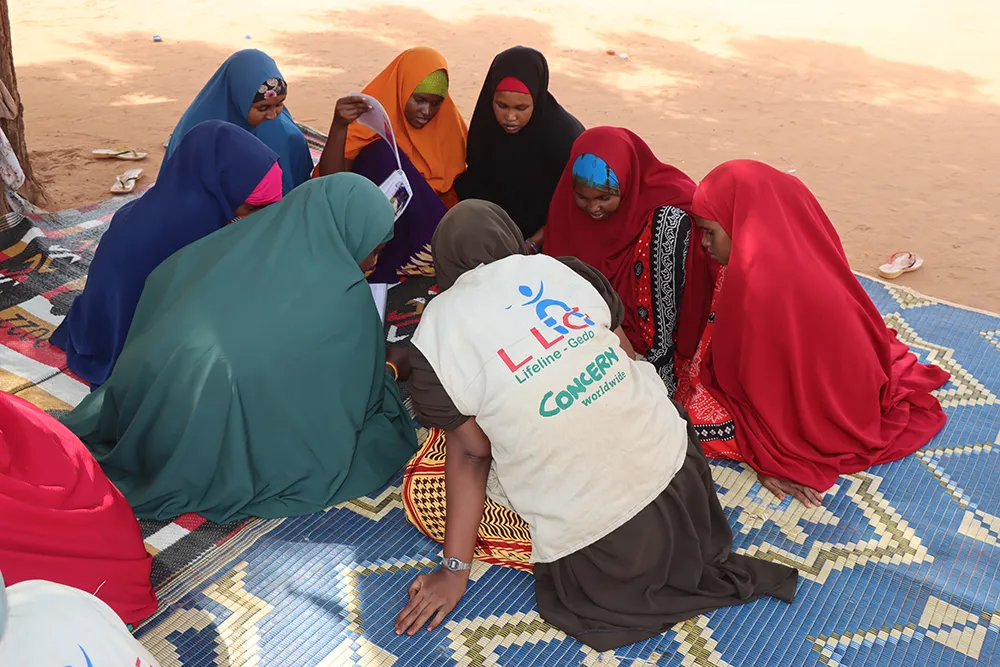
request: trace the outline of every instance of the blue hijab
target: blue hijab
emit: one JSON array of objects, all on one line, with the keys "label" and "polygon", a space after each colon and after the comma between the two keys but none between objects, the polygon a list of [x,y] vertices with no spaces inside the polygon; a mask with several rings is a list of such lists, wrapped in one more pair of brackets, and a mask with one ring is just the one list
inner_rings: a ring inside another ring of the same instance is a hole
[{"label": "blue hijab", "polygon": [[182,116],[171,136],[163,165],[168,163],[186,134],[199,123],[208,120],[224,120],[253,134],[278,155],[278,161],[283,173],[283,190],[284,194],[310,178],[313,164],[306,140],[286,107],[276,119],[265,121],[255,128],[248,123],[248,115],[259,87],[269,78],[283,78],[273,59],[260,50],[249,49],[236,52],[225,61],[203,88]]},{"label": "blue hijab", "polygon": [[110,375],[123,346],[146,279],[153,270],[175,252],[225,226],[277,160],[277,155],[249,133],[229,123],[213,120],[198,124],[184,138],[173,157],[163,168],[154,186],[140,198],[127,204],[116,212],[94,255],[83,292],[74,300],[65,319],[51,336],[50,343],[65,351],[69,369],[94,386],[103,384]]}]

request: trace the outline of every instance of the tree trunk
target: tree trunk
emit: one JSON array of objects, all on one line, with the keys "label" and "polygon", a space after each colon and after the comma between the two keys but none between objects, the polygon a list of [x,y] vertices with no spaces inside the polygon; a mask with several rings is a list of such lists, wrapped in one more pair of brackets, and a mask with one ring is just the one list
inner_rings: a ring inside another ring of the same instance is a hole
[{"label": "tree trunk", "polygon": [[[35,179],[31,166],[24,136],[23,106],[18,92],[13,60],[11,32],[8,10],[8,0],[0,0],[0,80],[6,87],[13,99],[18,112],[16,118],[8,120],[0,119],[0,127],[11,144],[25,176],[25,183],[20,192],[25,198],[34,203],[39,203],[43,196],[43,191],[40,185]],[[7,213],[7,203],[5,197],[0,196],[0,214]]]}]

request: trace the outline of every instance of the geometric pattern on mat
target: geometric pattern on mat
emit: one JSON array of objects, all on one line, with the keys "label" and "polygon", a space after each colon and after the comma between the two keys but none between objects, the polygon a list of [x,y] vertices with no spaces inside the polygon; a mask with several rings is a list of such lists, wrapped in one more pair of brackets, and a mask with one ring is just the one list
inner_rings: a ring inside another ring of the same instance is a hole
[{"label": "geometric pattern on mat", "polygon": [[[819,663],[834,666],[849,664],[849,656],[856,655],[874,647],[884,648],[888,645],[907,645],[912,643],[935,642],[951,651],[936,651],[942,658],[963,656],[968,659],[979,660],[991,630],[995,633],[1000,623],[1000,613],[987,613],[973,614],[930,595],[917,623],[879,627],[851,633],[817,637],[814,641],[814,649],[820,653]],[[947,664],[957,664],[953,658]],[[987,659],[983,664],[991,664]]]},{"label": "geometric pattern on mat", "polygon": [[989,330],[980,332],[980,335],[996,348],[1000,349],[1000,330]]},{"label": "geometric pattern on mat", "polygon": [[[466,597],[441,628],[410,638],[396,637],[391,626],[414,574],[432,569],[441,549],[405,522],[397,476],[381,491],[310,516],[216,527],[191,514],[171,522],[143,522],[143,533],[162,578],[156,585],[161,607],[135,633],[163,665],[286,665],[303,666],[506,665],[710,666],[767,665],[1000,665],[1000,405],[1000,348],[996,345],[1000,318],[860,278],[881,312],[922,360],[943,365],[954,377],[939,393],[950,420],[941,434],[915,456],[840,479],[819,508],[808,510],[789,500],[776,503],[741,464],[713,461],[713,474],[740,551],[795,565],[802,573],[798,597],[791,606],[771,600],[716,611],[678,625],[663,635],[617,651],[597,654],[545,624],[535,610],[531,576],[486,563],[477,565]],[[102,227],[125,198],[34,220],[0,232],[0,386],[55,412],[71,408],[87,392],[46,341],[81,284]],[[403,284],[409,291],[395,308],[396,335],[404,337],[426,300],[426,286]]]},{"label": "geometric pattern on mat", "polygon": [[[1000,664],[1000,491],[993,480],[1000,478],[1000,409],[995,398],[1000,387],[1000,351],[979,332],[1000,329],[1000,317],[959,308],[861,277],[877,306],[922,359],[943,365],[955,378],[939,392],[950,420],[943,432],[915,456],[840,479],[819,508],[810,510],[788,500],[778,504],[740,463],[712,462],[713,475],[740,551],[791,564],[801,571],[799,596],[791,606],[770,600],[718,611],[683,622],[658,638],[599,655],[548,626],[535,611],[530,574],[480,563],[466,598],[440,629],[411,638],[396,638],[391,627],[413,575],[431,569],[441,550],[405,523],[397,478],[380,492],[309,517],[282,520],[260,538],[203,557],[189,581],[182,575],[176,599],[139,629],[138,636],[158,657],[170,654],[175,664],[404,665],[589,665],[646,666],[835,665],[839,666]],[[218,587],[234,592],[240,604],[224,603]]]}]

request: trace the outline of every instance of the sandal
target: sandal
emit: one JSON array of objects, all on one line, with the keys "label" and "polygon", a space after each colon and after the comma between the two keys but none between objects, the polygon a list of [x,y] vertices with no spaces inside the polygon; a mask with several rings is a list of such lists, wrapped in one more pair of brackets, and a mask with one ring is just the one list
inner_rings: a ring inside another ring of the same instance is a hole
[{"label": "sandal", "polygon": [[98,149],[92,150],[92,156],[97,159],[117,159],[131,161],[141,160],[147,157],[147,153],[125,148],[118,149]]},{"label": "sandal", "polygon": [[914,271],[922,267],[924,259],[918,254],[904,251],[892,255],[889,262],[880,266],[878,272],[881,277],[887,279],[894,279],[906,273]]},{"label": "sandal", "polygon": [[130,193],[134,190],[136,183],[143,174],[143,169],[131,169],[116,177],[116,182],[110,187],[110,192],[114,194],[126,194]]}]

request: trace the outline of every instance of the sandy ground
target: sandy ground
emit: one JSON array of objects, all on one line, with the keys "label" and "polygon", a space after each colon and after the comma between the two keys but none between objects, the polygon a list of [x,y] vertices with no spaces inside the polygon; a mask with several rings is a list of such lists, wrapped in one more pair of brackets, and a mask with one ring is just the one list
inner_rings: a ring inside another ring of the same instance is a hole
[{"label": "sandy ground", "polygon": [[[34,166],[45,180],[53,210],[101,199],[123,165],[92,161],[90,148],[126,145],[150,151],[146,174],[155,177],[164,142],[188,103],[221,62],[234,50],[257,46],[275,57],[292,87],[288,105],[297,120],[326,130],[336,97],[358,90],[403,48],[424,44],[436,47],[450,60],[454,96],[468,119],[493,54],[516,43],[534,46],[550,57],[553,93],[587,125],[614,124],[628,126],[647,139],[661,158],[681,167],[697,179],[723,160],[751,156],[792,171],[810,185],[839,229],[854,269],[871,273],[893,251],[909,248],[925,255],[926,268],[900,281],[928,294],[1000,312],[1000,68],[1000,4],[994,0],[849,0],[827,3],[794,0],[728,0],[524,3],[510,11],[476,0],[403,1],[390,4],[337,0],[185,0],[156,3],[130,0],[14,0],[10,8],[17,70]],[[629,54],[628,61],[605,54],[608,48]]]}]

